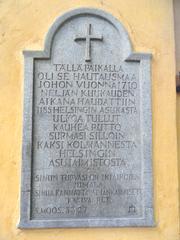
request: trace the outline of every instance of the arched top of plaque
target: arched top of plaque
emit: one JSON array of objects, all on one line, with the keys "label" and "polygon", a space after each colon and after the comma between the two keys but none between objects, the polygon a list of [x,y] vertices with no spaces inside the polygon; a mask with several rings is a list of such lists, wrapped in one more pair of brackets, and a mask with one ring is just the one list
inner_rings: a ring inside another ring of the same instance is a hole
[{"label": "arched top of plaque", "polygon": [[139,61],[145,58],[151,58],[151,54],[147,53],[132,53],[132,48],[130,39],[128,34],[126,30],[119,20],[118,20],[110,14],[106,12],[99,9],[91,8],[79,8],[68,12],[57,18],[50,28],[46,36],[45,43],[44,51],[24,51],[25,56],[30,56],[36,58],[55,58],[56,60],[64,55],[71,58],[74,61],[82,59],[82,61],[89,62],[101,62],[101,60],[106,58],[111,59],[111,57],[116,58],[121,61]]}]

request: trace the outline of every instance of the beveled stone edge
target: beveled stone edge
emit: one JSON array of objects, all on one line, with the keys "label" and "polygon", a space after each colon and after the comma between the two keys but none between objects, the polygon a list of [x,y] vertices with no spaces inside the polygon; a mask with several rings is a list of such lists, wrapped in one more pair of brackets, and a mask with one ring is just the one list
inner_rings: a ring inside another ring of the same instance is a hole
[{"label": "beveled stone edge", "polygon": [[152,58],[152,54],[150,53],[132,52],[126,59],[125,61],[140,61],[144,59],[151,60]]},{"label": "beveled stone edge", "polygon": [[154,227],[156,226],[152,215],[151,214],[151,219],[141,218],[128,218],[130,219],[124,218],[111,218],[107,219],[101,218],[97,219],[99,218],[76,219],[72,218],[68,219],[54,220],[38,220],[20,221],[17,227],[21,229],[28,229],[37,228],[35,229],[42,228],[108,228],[113,227],[111,228],[126,227],[133,227],[131,228],[138,227]]}]

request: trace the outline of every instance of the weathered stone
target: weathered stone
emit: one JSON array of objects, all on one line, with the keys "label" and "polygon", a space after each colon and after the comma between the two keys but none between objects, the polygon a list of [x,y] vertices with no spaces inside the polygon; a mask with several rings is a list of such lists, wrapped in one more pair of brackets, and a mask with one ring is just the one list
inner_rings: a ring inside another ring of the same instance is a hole
[{"label": "weathered stone", "polygon": [[23,152],[21,211],[20,228],[28,228],[69,227],[146,226],[153,226],[152,185],[152,173],[151,160],[152,156],[151,117],[150,54],[133,53],[128,35],[120,23],[112,16],[99,10],[91,9],[78,9],[68,13],[57,19],[51,28],[47,36],[44,51],[25,51],[25,88]]}]

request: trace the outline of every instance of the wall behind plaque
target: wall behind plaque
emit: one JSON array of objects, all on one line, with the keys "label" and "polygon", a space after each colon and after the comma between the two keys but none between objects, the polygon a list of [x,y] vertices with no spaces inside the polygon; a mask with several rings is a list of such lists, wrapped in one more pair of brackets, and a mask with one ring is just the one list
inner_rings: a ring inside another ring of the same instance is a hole
[{"label": "wall behind plaque", "polygon": [[[180,9],[180,1],[178,0],[174,0],[174,20],[175,38],[175,44],[176,62],[176,76],[178,79],[178,87],[180,84],[180,17],[179,13]],[[180,92],[178,92],[177,97],[177,127],[178,151],[178,155],[179,173],[179,184],[180,182]],[[180,191],[179,193],[179,200],[180,198]]]}]

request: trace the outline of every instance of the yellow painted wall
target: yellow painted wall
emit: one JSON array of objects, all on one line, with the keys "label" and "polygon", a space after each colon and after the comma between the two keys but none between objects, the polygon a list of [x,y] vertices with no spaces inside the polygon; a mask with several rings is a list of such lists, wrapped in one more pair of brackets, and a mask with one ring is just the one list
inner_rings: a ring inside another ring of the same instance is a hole
[{"label": "yellow painted wall", "polygon": [[[180,92],[177,97],[177,131],[178,139],[177,137],[178,143],[178,160],[179,176],[179,188],[180,186]],[[179,202],[180,200],[180,190],[179,192]],[[180,209],[179,207],[179,211],[180,213]]]},{"label": "yellow painted wall", "polygon": [[[0,3],[0,240],[94,240],[178,240],[179,222],[178,199],[178,183],[176,123],[176,112],[175,71],[174,42],[173,21],[173,9],[171,0],[2,0]],[[19,210],[20,204],[19,200],[22,130],[23,77],[23,61],[22,50],[27,49],[39,50],[43,49],[44,38],[53,21],[62,13],[71,9],[84,6],[85,7],[96,7],[102,9],[111,13],[121,21],[128,31],[134,47],[135,51],[151,52],[153,54],[152,75],[153,117],[153,160],[154,182],[154,197],[155,215],[157,226],[154,228],[134,228],[80,229],[52,229],[30,230],[21,230],[16,228],[19,218]]]},{"label": "yellow painted wall", "polygon": [[[174,0],[174,12],[175,18],[174,16],[175,32],[175,42],[176,62],[176,75],[179,75],[180,69],[180,14],[179,16],[180,10],[180,1],[178,0]],[[180,93],[178,93],[177,96],[177,131],[178,149],[178,155],[179,173],[179,185],[180,183]],[[180,190],[179,192],[179,201],[180,199]]]}]

